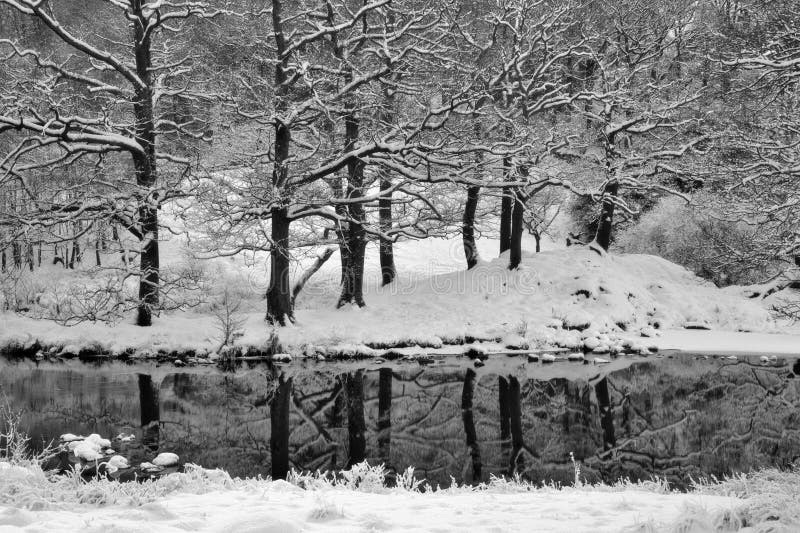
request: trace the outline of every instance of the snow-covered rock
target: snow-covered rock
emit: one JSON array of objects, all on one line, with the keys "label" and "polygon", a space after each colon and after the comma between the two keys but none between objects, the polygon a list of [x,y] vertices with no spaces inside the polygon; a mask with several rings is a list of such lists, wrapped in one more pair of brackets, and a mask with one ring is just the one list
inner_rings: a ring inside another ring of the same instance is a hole
[{"label": "snow-covered rock", "polygon": [[583,344],[584,344],[585,349],[589,350],[593,350],[599,346],[600,346],[600,341],[598,338],[594,337],[590,337],[590,338],[585,339]]},{"label": "snow-covered rock", "polygon": [[74,457],[87,461],[95,461],[104,457],[104,455],[101,451],[100,446],[93,442],[85,440],[77,444],[73,451]]},{"label": "snow-covered rock", "polygon": [[110,440],[102,438],[99,434],[94,433],[90,435],[84,439],[86,442],[90,442],[96,445],[101,448],[105,448],[110,447],[111,443]]},{"label": "snow-covered rock", "polygon": [[161,467],[168,467],[177,465],[179,461],[179,456],[173,453],[168,452],[164,452],[158,454],[152,462],[155,465]]},{"label": "snow-covered rock", "polygon": [[129,463],[127,459],[123,457],[118,455],[114,455],[105,463],[108,472],[113,473],[121,469],[129,468]]}]

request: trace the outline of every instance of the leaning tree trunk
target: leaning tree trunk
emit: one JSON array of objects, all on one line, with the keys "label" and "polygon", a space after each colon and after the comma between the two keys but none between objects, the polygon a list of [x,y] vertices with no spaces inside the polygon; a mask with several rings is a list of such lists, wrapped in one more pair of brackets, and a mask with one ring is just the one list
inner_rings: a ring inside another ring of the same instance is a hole
[{"label": "leaning tree trunk", "polygon": [[615,206],[613,199],[618,193],[619,185],[617,181],[610,181],[604,189],[604,192],[599,223],[595,239],[598,246],[607,251],[611,243],[613,226],[613,218]]},{"label": "leaning tree trunk", "polygon": [[524,200],[519,189],[515,189],[513,193],[513,201],[514,203],[511,220],[510,253],[508,269],[511,270],[518,268],[521,262],[522,252],[523,219],[524,209]]},{"label": "leaning tree trunk", "polygon": [[270,254],[270,282],[266,293],[267,305],[266,319],[269,324],[285,326],[288,321],[293,322],[294,318],[293,314],[292,295],[290,284],[289,236],[290,224],[286,208],[273,208],[271,219],[271,232],[272,246]]},{"label": "leaning tree trunk", "polygon": [[135,154],[133,158],[138,188],[146,195],[139,200],[138,212],[140,229],[139,234],[141,241],[139,299],[137,318],[137,326],[150,326],[152,322],[152,312],[159,304],[159,263],[157,206],[150,201],[159,199],[150,195],[150,190],[156,183],[156,139],[153,102],[153,76],[150,43],[150,32],[146,32],[148,18],[142,12],[142,2],[135,0],[133,4],[134,49],[137,75],[144,82],[136,90],[133,103],[134,110],[136,139],[143,148],[143,154]]},{"label": "leaning tree trunk", "polygon": [[477,265],[479,256],[477,250],[475,236],[475,218],[479,197],[480,187],[476,186],[470,186],[467,190],[467,199],[464,210],[462,222],[462,240],[468,269],[471,269]]}]

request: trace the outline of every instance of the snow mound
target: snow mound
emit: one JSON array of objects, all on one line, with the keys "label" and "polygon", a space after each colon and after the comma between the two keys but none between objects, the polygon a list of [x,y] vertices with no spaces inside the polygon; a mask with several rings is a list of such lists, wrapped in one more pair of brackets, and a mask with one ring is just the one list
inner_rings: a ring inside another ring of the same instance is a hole
[{"label": "snow mound", "polygon": [[298,327],[281,330],[280,337],[285,346],[330,338],[333,330],[338,343],[374,343],[377,337],[424,346],[429,338],[504,338],[523,334],[536,344],[549,344],[579,348],[585,340],[578,334],[587,329],[599,335],[613,331],[638,333],[643,330],[652,336],[654,329],[683,328],[685,324],[701,323],[722,330],[764,330],[773,327],[769,313],[757,303],[732,292],[719,289],[680,266],[652,255],[600,255],[584,247],[572,247],[567,249],[525,254],[518,270],[509,271],[507,253],[490,262],[482,262],[472,270],[403,279],[388,287],[372,287],[367,296],[369,313],[328,309],[310,305],[298,312]]},{"label": "snow mound", "polygon": [[[654,331],[695,327],[723,331],[766,331],[775,328],[771,317],[758,300],[745,298],[740,291],[719,289],[684,268],[659,257],[647,255],[600,255],[583,246],[523,255],[521,267],[509,272],[507,252],[492,261],[482,261],[470,271],[438,269],[435,256],[420,254],[408,265],[398,264],[399,278],[387,287],[368,277],[365,292],[367,307],[335,309],[335,296],[339,290],[339,274],[318,280],[320,287],[301,294],[296,312],[297,324],[276,331],[285,353],[329,358],[357,358],[383,355],[381,350],[399,348],[453,351],[448,345],[478,342],[501,343],[508,349],[557,346],[575,350],[587,349],[613,353],[622,351],[623,335],[654,337]],[[0,345],[34,346],[36,340],[44,346],[98,347],[105,353],[167,354],[188,352],[205,353],[218,349],[219,341],[211,333],[218,329],[214,315],[188,311],[162,314],[144,336],[131,321],[114,325],[85,323],[69,327],[6,313],[0,315],[5,327],[0,327]],[[243,315],[241,346],[268,347],[271,330],[264,325],[261,295]]]}]

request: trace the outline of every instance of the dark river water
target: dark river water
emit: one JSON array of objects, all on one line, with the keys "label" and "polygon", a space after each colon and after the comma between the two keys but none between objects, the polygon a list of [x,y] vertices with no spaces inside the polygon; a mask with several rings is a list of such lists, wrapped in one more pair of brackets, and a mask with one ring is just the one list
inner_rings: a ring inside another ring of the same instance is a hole
[{"label": "dark river water", "polygon": [[285,476],[287,470],[335,470],[363,460],[399,471],[411,466],[432,485],[487,480],[493,475],[519,474],[528,480],[572,483],[573,473],[570,452],[582,463],[582,476],[590,481],[665,478],[676,488],[685,488],[692,478],[719,476],[769,466],[787,467],[800,456],[800,380],[794,378],[795,361],[790,359],[762,364],[758,357],[722,358],[679,355],[645,360],[620,359],[602,366],[562,362],[548,365],[501,357],[476,370],[465,360],[449,360],[426,366],[407,363],[312,363],[283,366],[251,365],[224,372],[216,367],[182,368],[152,363],[42,363],[0,360],[0,393],[22,417],[22,426],[37,446],[64,433],[97,433],[110,438],[122,432],[136,434],[134,442],[114,446],[132,461],[151,460],[158,451],[176,452],[184,462],[223,468],[235,476]]}]

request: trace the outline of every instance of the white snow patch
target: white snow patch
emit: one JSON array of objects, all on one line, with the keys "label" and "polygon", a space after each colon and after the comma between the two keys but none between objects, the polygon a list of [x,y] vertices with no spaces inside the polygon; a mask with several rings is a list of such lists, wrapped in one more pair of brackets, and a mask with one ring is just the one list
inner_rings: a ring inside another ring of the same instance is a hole
[{"label": "white snow patch", "polygon": [[[658,493],[637,490],[545,489],[532,491],[470,490],[463,489],[418,493],[395,489],[374,493],[335,488],[303,490],[281,481],[256,483],[245,489],[220,490],[204,494],[172,493],[153,503],[137,507],[125,505],[89,506],[56,506],[28,511],[23,531],[85,531],[88,523],[97,528],[131,532],[215,532],[226,531],[267,533],[376,531],[431,532],[447,533],[468,531],[481,532],[572,533],[626,530],[647,524],[660,529],[675,523],[688,505],[704,507],[711,512],[731,509],[741,501],[735,498],[694,494]],[[7,506],[0,506],[0,520],[13,511]]]}]

